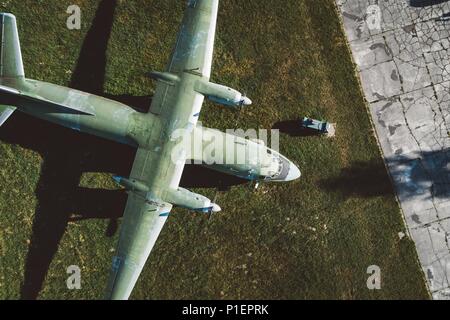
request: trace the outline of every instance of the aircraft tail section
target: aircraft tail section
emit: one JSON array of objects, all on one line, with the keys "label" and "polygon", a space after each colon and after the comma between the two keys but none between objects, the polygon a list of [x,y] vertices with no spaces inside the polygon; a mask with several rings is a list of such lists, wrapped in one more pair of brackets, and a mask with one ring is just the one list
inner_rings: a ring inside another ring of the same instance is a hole
[{"label": "aircraft tail section", "polygon": [[0,36],[1,40],[0,55],[0,77],[5,78],[19,78],[25,76],[23,66],[22,57],[16,21],[15,16],[9,13],[0,13]]},{"label": "aircraft tail section", "polygon": [[1,127],[12,114],[15,110],[16,108],[14,107],[2,105],[0,105],[0,125]]},{"label": "aircraft tail section", "polygon": [[[53,101],[46,98],[30,92],[25,92],[12,87],[6,86],[0,84],[0,99],[15,106],[20,106],[22,101],[42,103],[64,109],[68,112],[75,112],[81,114],[96,116],[93,111],[89,110],[82,105],[70,105],[63,102]],[[5,97],[5,100],[1,99]]]}]

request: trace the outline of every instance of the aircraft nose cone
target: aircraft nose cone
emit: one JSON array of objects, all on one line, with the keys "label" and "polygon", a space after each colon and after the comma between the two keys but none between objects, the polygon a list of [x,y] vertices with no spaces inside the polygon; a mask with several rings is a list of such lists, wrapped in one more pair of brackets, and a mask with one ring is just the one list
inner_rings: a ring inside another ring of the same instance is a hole
[{"label": "aircraft nose cone", "polygon": [[252,100],[251,100],[247,97],[243,97],[242,104],[248,106],[246,105],[250,105],[252,104]]},{"label": "aircraft nose cone", "polygon": [[291,181],[299,179],[301,177],[301,173],[297,166],[291,163],[289,168],[289,172],[286,178],[285,177],[285,181]]}]

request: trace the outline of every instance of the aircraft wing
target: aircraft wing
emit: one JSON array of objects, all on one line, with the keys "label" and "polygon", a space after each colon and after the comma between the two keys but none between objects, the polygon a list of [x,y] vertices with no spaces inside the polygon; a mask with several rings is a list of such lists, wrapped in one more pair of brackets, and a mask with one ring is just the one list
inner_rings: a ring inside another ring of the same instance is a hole
[{"label": "aircraft wing", "polygon": [[[177,161],[172,161],[172,152],[177,143],[170,138],[170,133],[179,128],[189,127],[194,128],[200,112],[204,96],[191,90],[187,90],[181,85],[175,85],[159,80],[150,111],[159,116],[163,124],[162,133],[155,132],[151,140],[153,144],[150,149],[139,148],[134,162],[130,179],[141,182],[149,189],[144,192],[130,192],[122,224],[118,247],[114,261],[107,293],[107,298],[114,299],[124,299],[128,298],[170,212],[172,205],[157,198],[166,190],[178,190],[179,185],[185,164],[186,154],[182,152],[177,156]],[[179,74],[186,72],[202,78],[209,78],[211,71],[211,67],[218,7],[219,0],[190,0],[183,21],[182,27],[167,71]]]},{"label": "aircraft wing", "polygon": [[196,73],[200,76],[210,78],[212,62],[215,36],[218,7],[218,0],[189,0],[188,7],[183,19],[182,25],[170,63],[167,72],[178,73],[185,71],[190,71]]},{"label": "aircraft wing", "polygon": [[[190,0],[182,22],[175,47],[172,54],[170,62],[166,69],[167,72],[178,74],[186,72],[209,79],[210,78],[213,55],[216,28],[219,0]],[[155,114],[164,114],[164,106],[170,105],[174,105],[177,91],[177,88],[165,82],[159,81],[156,88],[150,111]]]},{"label": "aircraft wing", "polygon": [[[108,287],[106,293],[106,298],[116,300],[127,299],[130,295],[152,249],[167,219],[172,208],[172,205],[151,197],[152,191],[144,193],[134,191],[129,193],[124,215],[120,229],[120,235],[115,257],[114,256]],[[159,160],[156,154],[144,149],[139,149],[137,157],[133,166],[131,178],[135,179],[139,179],[151,174],[153,166],[157,165]]]}]

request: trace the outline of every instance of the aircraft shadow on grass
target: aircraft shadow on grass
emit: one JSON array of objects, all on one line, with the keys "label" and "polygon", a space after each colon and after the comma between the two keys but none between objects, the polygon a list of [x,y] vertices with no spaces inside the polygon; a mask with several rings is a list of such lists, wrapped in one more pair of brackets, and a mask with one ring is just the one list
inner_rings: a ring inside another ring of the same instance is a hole
[{"label": "aircraft shadow on grass", "polygon": [[[117,229],[117,219],[121,217],[125,207],[127,196],[122,190],[114,190],[92,189],[80,187],[80,180],[84,172],[106,172],[128,177],[130,173],[136,151],[134,148],[77,132],[16,112],[0,130],[0,140],[6,143],[18,145],[37,152],[43,157],[43,165],[36,192],[38,203],[33,223],[31,242],[26,260],[25,272],[21,292],[21,299],[37,299],[49,267],[69,222],[87,219],[109,219],[110,223],[106,231],[106,236],[113,236]],[[77,65],[71,80],[70,87],[120,101],[140,111],[147,111],[151,102],[151,96],[138,97],[127,95],[113,96],[104,93],[103,88],[105,80],[106,52],[112,27],[115,9],[117,4],[117,0],[103,0],[99,5],[96,16],[83,44]],[[233,185],[244,183],[244,181],[197,166],[188,165],[182,179],[182,187],[203,187],[224,189]]]}]

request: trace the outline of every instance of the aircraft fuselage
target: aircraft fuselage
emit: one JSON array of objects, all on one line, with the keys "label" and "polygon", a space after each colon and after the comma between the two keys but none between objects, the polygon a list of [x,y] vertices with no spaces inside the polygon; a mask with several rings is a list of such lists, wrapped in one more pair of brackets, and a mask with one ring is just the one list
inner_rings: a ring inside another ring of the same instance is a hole
[{"label": "aircraft fuselage", "polygon": [[[18,110],[34,117],[54,123],[71,129],[135,147],[148,145],[148,147],[170,143],[170,129],[177,120],[172,114],[165,117],[156,116],[149,113],[141,113],[122,103],[113,100],[65,87],[35,80],[26,79],[22,81],[2,79],[0,84],[6,86],[44,98],[46,100],[34,100],[24,99],[19,96],[1,96],[0,104],[16,106]],[[240,139],[245,146],[244,152],[254,151],[252,153],[272,154],[275,159],[285,166],[284,175],[282,167],[277,173],[275,163],[271,172],[264,171],[264,165],[254,159],[244,163],[207,164],[206,166],[218,171],[250,180],[263,180],[286,181],[290,180],[286,168],[292,166],[288,160],[265,146],[246,139]],[[66,109],[56,104],[74,106],[77,110]],[[230,135],[210,129],[203,128],[223,135],[226,140]],[[193,129],[193,135],[198,134],[198,129]],[[272,159],[264,159],[270,163]]]}]

